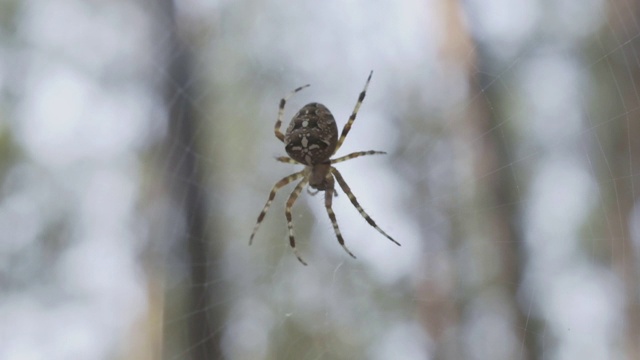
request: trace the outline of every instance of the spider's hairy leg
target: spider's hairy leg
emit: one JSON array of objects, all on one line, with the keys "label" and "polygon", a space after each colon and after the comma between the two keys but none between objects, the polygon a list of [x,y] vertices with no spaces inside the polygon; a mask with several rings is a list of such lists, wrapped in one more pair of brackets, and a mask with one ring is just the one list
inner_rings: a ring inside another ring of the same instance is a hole
[{"label": "spider's hairy leg", "polygon": [[284,114],[284,110],[286,102],[291,96],[305,88],[310,86],[310,84],[306,84],[295,89],[288,94],[280,100],[279,106],[279,110],[277,120],[274,127],[275,135],[278,139],[284,143],[284,135],[280,130]]},{"label": "spider's hairy leg", "polygon": [[275,197],[277,191],[284,186],[290,183],[303,177],[304,175],[304,171],[301,171],[283,178],[276,183],[273,187],[270,193],[267,201],[262,211],[259,215],[257,221],[250,238],[249,245],[251,245],[254,237],[269,208],[272,202]]},{"label": "spider's hairy leg", "polygon": [[290,245],[295,255],[302,264],[306,266],[307,264],[301,257],[298,252],[295,246],[295,241],[293,227],[291,211],[292,207],[300,194],[302,189],[308,182],[308,177],[306,177],[301,181],[300,181],[291,194],[286,202],[285,213],[286,218],[289,232]]},{"label": "spider's hairy leg", "polygon": [[387,154],[385,153],[387,152],[370,150],[371,151],[364,151],[354,152],[344,156],[338,158],[330,161],[333,164],[345,161],[359,157],[368,155],[383,154]]},{"label": "spider's hairy leg", "polygon": [[276,157],[276,160],[279,162],[293,164],[302,164],[297,161],[288,157],[284,156],[280,156],[282,157]]},{"label": "spider's hairy leg", "polygon": [[327,173],[327,180],[329,185],[325,191],[325,206],[333,227],[335,233],[339,243],[349,255],[355,259],[356,257],[346,246],[338,225],[336,217],[334,212],[332,209],[332,203],[334,188],[334,181],[332,173]]},{"label": "spider's hairy leg", "polygon": [[334,153],[340,148],[350,130],[352,125],[355,120],[358,111],[365,97],[368,86],[372,76],[373,70],[372,70],[369,75],[363,89],[359,95],[358,99],[353,111],[343,129],[340,137],[337,143]]},{"label": "spider's hairy leg", "polygon": [[339,171],[335,168],[331,166],[331,172],[335,177],[338,183],[351,202],[365,220],[373,227],[386,237],[400,247],[401,244],[399,243],[377,226],[373,219],[368,215],[360,205],[351,190],[342,176]]}]

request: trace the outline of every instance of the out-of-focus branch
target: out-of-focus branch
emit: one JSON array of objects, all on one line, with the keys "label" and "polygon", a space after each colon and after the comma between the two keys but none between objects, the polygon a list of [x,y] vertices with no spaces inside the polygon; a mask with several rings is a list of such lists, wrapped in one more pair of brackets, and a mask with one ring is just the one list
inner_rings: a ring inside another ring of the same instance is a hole
[{"label": "out-of-focus branch", "polygon": [[[207,223],[207,197],[204,189],[202,168],[198,163],[199,144],[198,137],[198,117],[193,101],[197,96],[190,80],[194,78],[190,50],[179,33],[172,0],[158,0],[162,11],[160,15],[165,31],[162,44],[166,44],[164,86],[166,93],[166,104],[169,114],[169,124],[166,174],[172,196],[172,205],[177,208],[176,213],[182,217],[181,232],[175,232],[177,248],[186,255],[187,283],[182,287],[186,292],[181,314],[176,314],[175,308],[167,312],[184,321],[187,335],[180,347],[185,350],[180,357],[201,360],[221,358],[220,335],[214,324],[219,317],[216,313],[220,308],[210,306],[213,291],[209,277],[209,271],[216,271],[209,264],[210,251],[207,230],[212,228]],[[165,321],[179,327],[183,324],[165,316]],[[165,329],[165,343],[172,342],[166,336],[173,333]],[[163,356],[168,357],[167,348]],[[181,293],[172,296],[183,296]],[[167,304],[175,303],[167,300]]]}]

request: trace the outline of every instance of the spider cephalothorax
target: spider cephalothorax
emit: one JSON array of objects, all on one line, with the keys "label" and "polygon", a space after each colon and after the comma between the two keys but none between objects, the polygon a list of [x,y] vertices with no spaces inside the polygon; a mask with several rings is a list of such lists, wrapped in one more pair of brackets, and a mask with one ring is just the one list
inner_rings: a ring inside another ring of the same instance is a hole
[{"label": "spider cephalothorax", "polygon": [[290,245],[299,261],[307,266],[296,250],[291,213],[291,209],[304,186],[308,184],[312,188],[318,191],[325,191],[325,206],[338,240],[341,245],[350,256],[355,257],[345,245],[332,208],[332,201],[334,193],[334,185],[336,181],[352,203],[369,224],[397,245],[401,245],[378,227],[371,217],[361,207],[341,174],[332,164],[341,162],[365,155],[384,154],[380,151],[365,151],[355,152],[336,159],[330,159],[338,150],[344,141],[355,119],[366,93],[372,75],[371,71],[353,111],[343,129],[339,139],[337,126],[334,118],[330,111],[323,105],[319,103],[310,103],[304,106],[292,119],[284,135],[280,130],[286,102],[291,96],[310,85],[302,86],[294,90],[280,101],[278,117],[274,129],[276,137],[284,143],[286,152],[291,157],[277,157],[280,162],[305,165],[304,169],[282,179],[275,184],[270,193],[267,202],[259,216],[250,238],[251,243],[278,190],[282,187],[294,181],[301,179],[289,197],[286,203],[285,211],[289,232]]}]

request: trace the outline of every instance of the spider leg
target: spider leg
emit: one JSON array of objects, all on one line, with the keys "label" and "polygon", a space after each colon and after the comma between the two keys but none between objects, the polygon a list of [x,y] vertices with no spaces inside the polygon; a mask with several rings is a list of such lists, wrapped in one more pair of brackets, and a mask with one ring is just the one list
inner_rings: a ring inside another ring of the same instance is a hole
[{"label": "spider leg", "polygon": [[285,212],[289,233],[290,245],[295,255],[302,264],[306,266],[307,264],[301,257],[298,252],[295,246],[295,241],[293,227],[291,211],[292,207],[300,194],[302,189],[308,182],[308,178],[305,177],[302,181],[301,180],[290,195],[286,203]]},{"label": "spider leg", "polygon": [[339,171],[335,168],[331,166],[331,172],[335,177],[338,183],[351,202],[365,220],[373,227],[386,237],[400,247],[401,244],[399,243],[390,236],[384,232],[381,228],[377,226],[373,219],[368,215],[360,205],[351,190],[342,176]]},{"label": "spider leg", "polygon": [[387,152],[370,150],[371,151],[366,151],[354,152],[344,156],[338,158],[330,161],[333,164],[345,161],[359,157],[367,155],[384,154]]},{"label": "spider leg", "polygon": [[352,125],[355,120],[358,111],[365,97],[367,88],[371,79],[373,71],[371,71],[368,77],[364,87],[359,96],[356,104],[353,111],[343,129],[340,137],[337,143],[334,153],[340,148],[350,130]]},{"label": "spider leg", "polygon": [[276,183],[273,187],[270,193],[267,201],[262,211],[259,215],[257,221],[250,238],[249,245],[251,245],[254,237],[269,208],[272,202],[275,197],[277,191],[284,186],[304,176],[304,171],[301,171],[283,178]]},{"label": "spider leg", "polygon": [[291,96],[305,88],[310,86],[310,84],[306,84],[295,89],[288,94],[280,100],[279,106],[278,117],[274,127],[275,135],[278,139],[284,143],[284,135],[280,129],[282,121],[284,114],[284,110],[286,102]]},{"label": "spider leg", "polygon": [[327,173],[327,180],[329,185],[325,191],[325,206],[330,219],[333,226],[334,231],[340,244],[349,255],[355,259],[356,257],[346,246],[338,225],[334,211],[332,209],[332,202],[334,190],[334,181],[332,173]]},{"label": "spider leg", "polygon": [[283,163],[296,164],[302,164],[297,161],[288,157],[283,156],[281,157],[276,157],[276,160]]}]

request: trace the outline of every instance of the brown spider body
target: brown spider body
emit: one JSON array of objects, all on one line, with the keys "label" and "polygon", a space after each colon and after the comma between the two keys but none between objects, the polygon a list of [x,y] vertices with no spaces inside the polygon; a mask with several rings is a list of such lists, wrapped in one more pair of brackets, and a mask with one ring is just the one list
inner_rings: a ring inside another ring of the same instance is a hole
[{"label": "brown spider body", "polygon": [[296,250],[291,211],[292,207],[303,188],[307,184],[318,191],[325,191],[325,207],[332,224],[339,243],[350,256],[355,257],[345,244],[332,209],[332,202],[335,190],[334,186],[336,180],[353,205],[371,226],[397,245],[401,245],[382,230],[364,210],[359,204],[343,177],[333,164],[367,155],[384,154],[384,152],[370,150],[356,152],[334,159],[330,159],[338,150],[344,141],[356,117],[358,111],[365,97],[366,91],[372,76],[371,72],[360,95],[353,111],[343,129],[339,139],[337,126],[334,118],[330,111],[323,105],[319,103],[310,103],[304,106],[292,119],[285,133],[280,130],[286,102],[290,96],[310,85],[298,87],[280,101],[278,117],[274,128],[275,136],[285,144],[285,150],[290,157],[277,157],[280,162],[306,165],[303,170],[283,178],[275,184],[270,193],[267,202],[259,216],[250,238],[251,243],[278,190],[282,187],[296,180],[300,180],[286,202],[285,214],[289,231],[290,245],[299,261],[307,266]]},{"label": "brown spider body", "polygon": [[333,155],[338,141],[338,129],[334,118],[330,111],[323,105],[318,103],[309,103],[302,108],[292,119],[286,131],[284,139],[285,149],[291,158],[303,164],[311,166],[325,162]]}]

